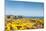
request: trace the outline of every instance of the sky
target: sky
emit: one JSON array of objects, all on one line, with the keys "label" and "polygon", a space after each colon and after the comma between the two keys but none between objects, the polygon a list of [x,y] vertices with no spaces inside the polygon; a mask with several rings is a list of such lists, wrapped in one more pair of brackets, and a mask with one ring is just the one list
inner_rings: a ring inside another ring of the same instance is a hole
[{"label": "sky", "polygon": [[6,0],[5,7],[6,5],[6,15],[16,15],[29,16],[44,16],[44,11],[43,13],[44,9],[44,3],[36,2],[32,2],[20,1],[12,1]]}]

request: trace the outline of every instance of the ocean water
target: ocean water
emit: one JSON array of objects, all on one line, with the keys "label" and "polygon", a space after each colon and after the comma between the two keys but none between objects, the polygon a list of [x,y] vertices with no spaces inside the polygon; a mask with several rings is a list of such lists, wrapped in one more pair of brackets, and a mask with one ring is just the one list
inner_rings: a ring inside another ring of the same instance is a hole
[{"label": "ocean water", "polygon": [[25,17],[29,18],[33,18],[31,17],[36,18],[44,18],[44,16],[25,16]]}]

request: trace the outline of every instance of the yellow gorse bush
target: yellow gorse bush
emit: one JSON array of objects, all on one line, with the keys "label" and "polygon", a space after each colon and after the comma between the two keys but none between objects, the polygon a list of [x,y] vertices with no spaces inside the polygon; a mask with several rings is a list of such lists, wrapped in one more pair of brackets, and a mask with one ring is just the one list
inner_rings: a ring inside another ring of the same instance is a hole
[{"label": "yellow gorse bush", "polygon": [[[23,30],[28,29],[37,28],[34,26],[35,24],[38,25],[35,23],[43,23],[43,21],[41,20],[36,21],[32,23],[30,20],[31,19],[29,19],[23,18],[25,19],[20,19],[14,20],[13,18],[13,21],[6,23],[5,29],[6,28],[5,30],[7,31],[14,30]],[[40,22],[38,22],[38,21],[39,21]]]}]

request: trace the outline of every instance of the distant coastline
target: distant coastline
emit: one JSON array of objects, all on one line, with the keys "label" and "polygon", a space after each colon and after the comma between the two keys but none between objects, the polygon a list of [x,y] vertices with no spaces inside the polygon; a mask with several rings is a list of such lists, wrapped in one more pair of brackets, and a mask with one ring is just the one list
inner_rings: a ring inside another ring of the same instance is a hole
[{"label": "distant coastline", "polygon": [[17,15],[4,15],[7,16],[21,16],[29,18],[33,17],[38,18],[44,18],[44,16],[29,16]]}]

